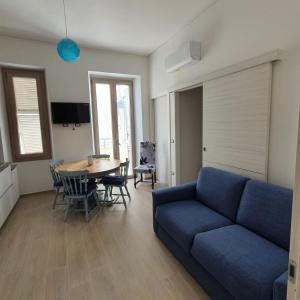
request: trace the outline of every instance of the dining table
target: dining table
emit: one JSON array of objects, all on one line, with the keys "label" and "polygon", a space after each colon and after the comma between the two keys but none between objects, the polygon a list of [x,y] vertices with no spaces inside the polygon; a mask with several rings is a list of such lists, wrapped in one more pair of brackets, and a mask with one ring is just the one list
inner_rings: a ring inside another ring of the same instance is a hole
[{"label": "dining table", "polygon": [[102,158],[98,159],[93,159],[92,163],[90,165],[87,159],[86,160],[82,160],[70,162],[62,164],[57,167],[57,171],[62,172],[88,171],[87,177],[89,178],[93,178],[98,179],[103,177],[104,176],[114,173],[119,169],[121,162],[120,160],[114,159],[107,159]]},{"label": "dining table", "polygon": [[[100,158],[98,159],[93,159],[91,164],[87,159],[64,163],[60,165],[56,168],[56,171],[61,172],[74,172],[87,171],[87,178],[90,180],[94,180],[96,181],[107,175],[117,172],[120,168],[121,160],[113,159]],[[106,199],[101,197],[101,190],[98,190],[99,203],[104,206],[109,206],[113,204],[119,204],[117,201],[119,197],[115,198],[110,197]]]}]

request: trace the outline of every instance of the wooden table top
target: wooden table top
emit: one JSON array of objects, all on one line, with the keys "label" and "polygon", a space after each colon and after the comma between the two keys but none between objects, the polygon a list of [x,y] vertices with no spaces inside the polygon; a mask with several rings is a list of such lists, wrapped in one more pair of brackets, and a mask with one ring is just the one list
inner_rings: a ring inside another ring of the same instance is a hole
[{"label": "wooden table top", "polygon": [[57,167],[57,171],[65,172],[84,171],[88,171],[89,175],[89,177],[100,177],[115,172],[120,166],[121,161],[120,160],[110,159],[94,159],[93,163],[92,165],[88,165],[88,160],[84,160],[67,163],[65,163]]}]

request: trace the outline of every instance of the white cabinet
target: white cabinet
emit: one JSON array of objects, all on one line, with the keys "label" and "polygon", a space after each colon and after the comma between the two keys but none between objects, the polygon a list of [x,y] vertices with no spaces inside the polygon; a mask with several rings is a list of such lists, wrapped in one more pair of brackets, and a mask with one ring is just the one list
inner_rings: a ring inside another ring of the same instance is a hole
[{"label": "white cabinet", "polygon": [[6,200],[7,194],[4,194],[0,199],[0,227],[2,226],[6,218],[5,213],[5,206],[4,208],[5,204],[3,203],[7,202],[7,198]]},{"label": "white cabinet", "polygon": [[16,166],[12,169],[11,173],[12,177],[11,197],[11,200],[12,206],[13,208],[19,198],[19,187],[18,178],[17,167]]},{"label": "white cabinet", "polygon": [[12,184],[12,180],[11,169],[10,165],[7,165],[0,173],[0,197],[9,189]]},{"label": "white cabinet", "polygon": [[17,172],[17,168],[18,167],[14,166],[13,169],[11,165],[7,165],[0,173],[0,227],[1,227],[10,213],[19,198],[19,192]]},{"label": "white cabinet", "polygon": [[8,190],[0,199],[0,226],[2,226],[9,214],[11,210],[10,201],[10,194]]}]

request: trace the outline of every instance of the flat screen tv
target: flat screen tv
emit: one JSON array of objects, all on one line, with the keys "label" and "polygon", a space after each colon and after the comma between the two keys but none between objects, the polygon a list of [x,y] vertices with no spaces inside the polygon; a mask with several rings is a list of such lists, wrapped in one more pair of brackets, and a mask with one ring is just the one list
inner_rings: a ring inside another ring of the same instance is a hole
[{"label": "flat screen tv", "polygon": [[52,102],[51,104],[52,120],[53,124],[69,124],[74,123],[72,124],[90,123],[90,116],[89,103],[74,103],[56,102]]}]

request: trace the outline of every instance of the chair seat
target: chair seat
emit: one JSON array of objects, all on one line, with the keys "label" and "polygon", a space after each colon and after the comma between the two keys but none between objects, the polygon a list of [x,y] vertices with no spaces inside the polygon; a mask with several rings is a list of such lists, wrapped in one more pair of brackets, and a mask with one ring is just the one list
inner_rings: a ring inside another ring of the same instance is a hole
[{"label": "chair seat", "polygon": [[156,169],[154,164],[148,164],[146,165],[140,165],[134,168],[134,172],[137,173],[148,173],[150,174],[155,172],[156,170]]},{"label": "chair seat", "polygon": [[232,225],[196,235],[191,252],[192,256],[213,276],[237,299],[250,300],[272,300],[273,284],[275,279],[279,277],[288,268],[288,252],[269,241],[239,225]]},{"label": "chair seat", "polygon": [[56,181],[58,182],[54,182],[54,185],[53,183],[54,188],[63,187],[63,185],[62,181]]},{"label": "chair seat", "polygon": [[161,205],[157,207],[156,214],[156,218],[160,227],[166,231],[183,249],[187,253],[189,253],[191,248],[194,237],[198,232],[203,232],[224,226],[231,225],[231,221],[195,200],[184,200]]},{"label": "chair seat", "polygon": [[121,185],[125,183],[125,177],[123,176],[105,176],[101,179],[101,183],[104,185],[117,185],[117,186]]}]

